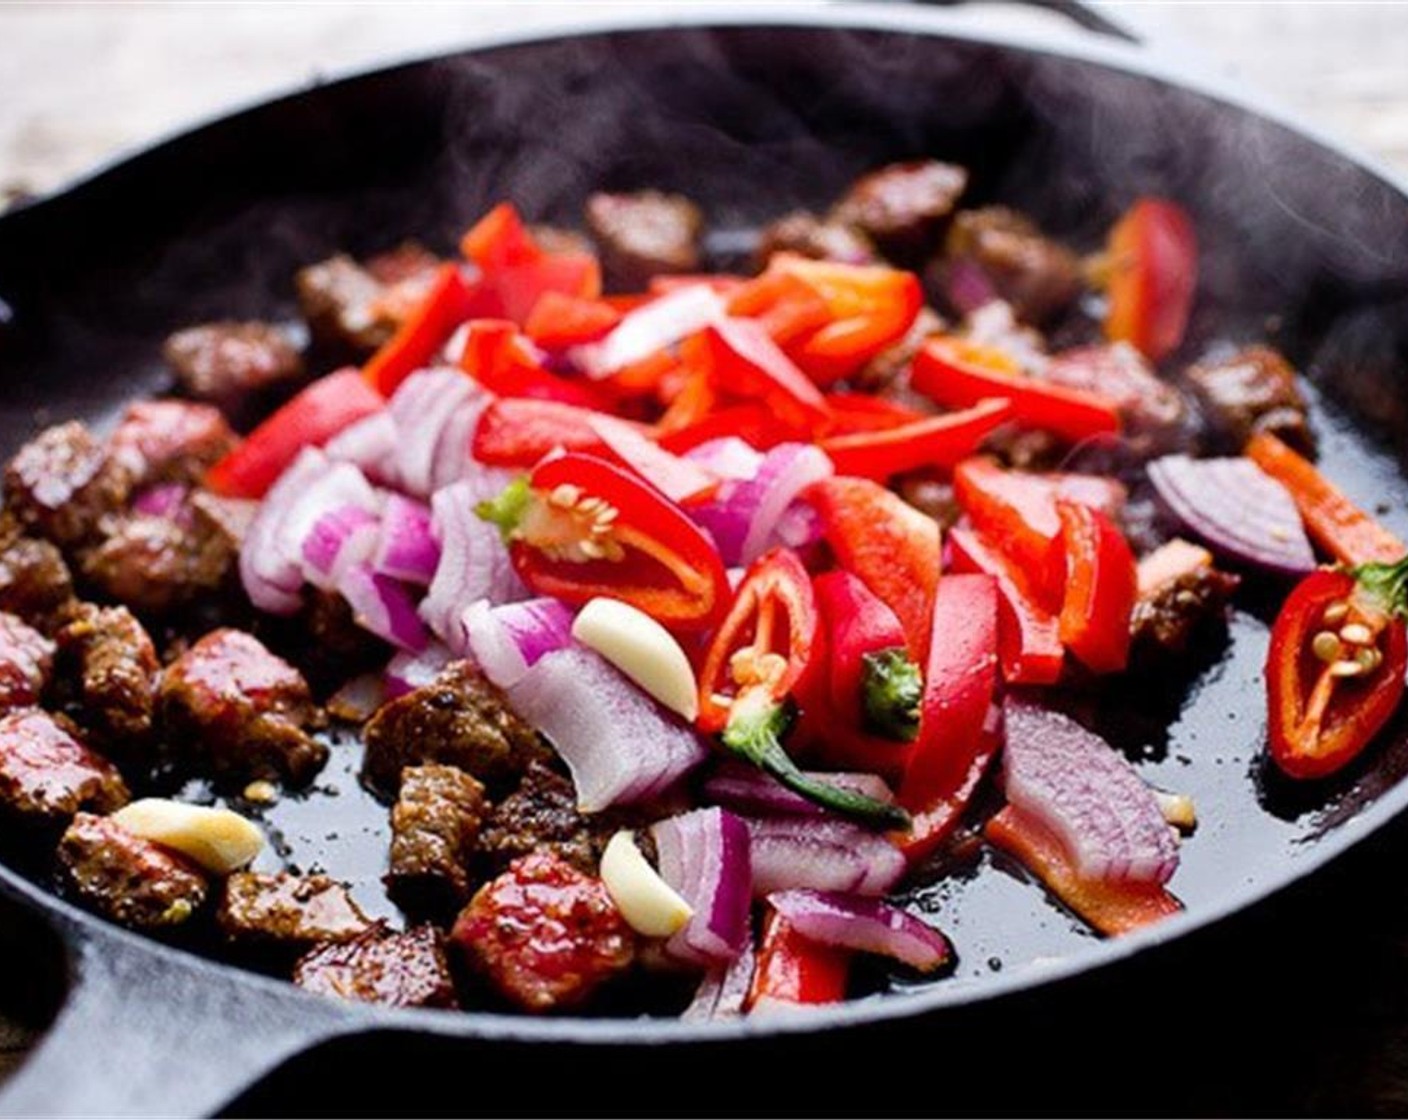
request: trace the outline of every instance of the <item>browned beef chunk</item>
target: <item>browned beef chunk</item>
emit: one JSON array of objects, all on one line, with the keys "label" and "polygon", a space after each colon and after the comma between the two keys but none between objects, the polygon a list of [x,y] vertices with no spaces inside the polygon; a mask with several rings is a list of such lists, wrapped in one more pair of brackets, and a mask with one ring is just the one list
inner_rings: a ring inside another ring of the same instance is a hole
[{"label": "browned beef chunk", "polygon": [[156,691],[160,665],[154,645],[139,621],[124,607],[99,607],[86,603],[78,606],[56,636],[63,675],[74,683],[83,724],[96,742],[128,752],[140,751],[152,738]]},{"label": "browned beef chunk", "polygon": [[199,867],[182,856],[127,831],[110,818],[80,812],[64,834],[58,847],[58,862],[63,883],[82,904],[118,924],[139,930],[152,931],[178,926],[190,919],[206,900],[209,883]]},{"label": "browned beef chunk", "polygon": [[483,887],[457,919],[450,938],[472,969],[498,993],[523,1010],[541,1013],[579,1005],[607,980],[628,968],[634,957],[634,937],[599,879],[582,873],[552,853],[538,853],[516,861],[507,871]]},{"label": "browned beef chunk", "polygon": [[1039,472],[1057,469],[1070,452],[1070,446],[1058,437],[1044,430],[1019,428],[1013,425],[1003,425],[990,434],[982,443],[982,450],[996,457],[1003,465],[1013,469]]},{"label": "browned beef chunk", "polygon": [[854,377],[855,386],[864,391],[875,392],[897,402],[922,411],[936,411],[933,402],[910,388],[909,371],[915,357],[928,339],[944,330],[946,325],[943,319],[929,307],[923,307],[919,312],[905,336],[873,357]]},{"label": "browned beef chunk", "polygon": [[109,440],[109,475],[123,476],[125,482],[133,489],[159,482],[199,483],[207,469],[236,446],[238,437],[219,410],[209,405],[170,399],[138,401],[129,406]]},{"label": "browned beef chunk", "polygon": [[1308,405],[1298,385],[1295,371],[1282,355],[1269,347],[1253,346],[1241,350],[1227,358],[1197,365],[1188,370],[1187,376],[1209,425],[1228,450],[1239,453],[1252,434],[1266,430],[1310,455],[1315,452],[1315,440],[1307,421]]},{"label": "browned beef chunk", "polygon": [[810,212],[798,210],[790,213],[763,228],[756,254],[757,265],[763,268],[774,253],[787,252],[814,259],[835,261],[850,264],[869,264],[876,260],[875,248],[864,234],[851,225],[828,218],[821,218]]},{"label": "browned beef chunk", "polygon": [[503,693],[475,667],[464,661],[449,665],[432,684],[412,691],[383,706],[366,726],[363,779],[376,790],[390,794],[398,790],[402,768],[432,762],[455,766],[475,776],[492,789],[520,775],[532,759],[545,757],[550,753],[532,728],[513,711]]},{"label": "browned beef chunk", "polygon": [[0,611],[0,711],[36,705],[48,683],[53,665],[54,643],[15,615]]},{"label": "browned beef chunk", "polygon": [[895,487],[900,496],[909,504],[933,518],[944,528],[949,528],[957,522],[960,512],[955,496],[952,482],[928,472],[914,472],[900,476],[896,480]]},{"label": "browned beef chunk", "polygon": [[1142,558],[1138,566],[1138,595],[1131,622],[1135,654],[1142,659],[1152,659],[1161,654],[1179,655],[1185,652],[1199,631],[1224,618],[1226,605],[1239,582],[1238,577],[1215,569],[1211,554],[1204,549],[1176,537]]},{"label": "browned beef chunk", "polygon": [[528,768],[516,790],[489,812],[479,837],[478,850],[494,868],[502,868],[518,858],[539,850],[550,851],[581,870],[594,873],[606,843],[617,829],[638,823],[640,818],[628,813],[609,811],[588,816],[577,812],[575,790],[570,779],[553,769],[546,761],[535,760]]},{"label": "browned beef chunk", "polygon": [[130,798],[126,786],[116,767],[78,741],[75,728],[66,720],[32,708],[15,710],[0,717],[0,806],[7,815],[30,824],[61,827],[82,809],[106,814],[120,808]]},{"label": "browned beef chunk", "polygon": [[220,629],[205,635],[165,670],[160,688],[160,703],[169,739],[195,764],[219,775],[242,780],[279,777],[299,785],[307,782],[326,764],[328,749],[307,732],[322,717],[301,674],[250,635],[234,629]]},{"label": "browned beef chunk", "polygon": [[78,544],[99,532],[103,518],[122,507],[129,492],[122,479],[106,469],[107,453],[82,422],[72,421],[46,429],[22,447],[5,469],[5,508],[27,529],[63,547]]},{"label": "browned beef chunk", "polygon": [[378,926],[350,940],[317,946],[298,961],[293,972],[294,983],[309,991],[338,998],[401,1007],[457,1008],[458,1004],[440,930],[426,924],[398,934]]},{"label": "browned beef chunk", "polygon": [[237,553],[258,511],[260,503],[254,500],[223,497],[199,488],[190,493],[188,502],[195,525],[198,531],[220,537],[232,552]]},{"label": "browned beef chunk", "polygon": [[1124,435],[1144,452],[1149,453],[1171,446],[1180,435],[1187,413],[1183,397],[1175,387],[1159,379],[1143,355],[1126,343],[1084,347],[1067,351],[1054,357],[1041,374],[1044,379],[1071,388],[1092,392],[1111,400],[1119,410]]},{"label": "browned beef chunk", "polygon": [[483,785],[467,773],[452,766],[426,765],[403,768],[399,795],[391,813],[392,837],[387,885],[389,894],[405,909],[419,912],[439,911],[463,905],[470,895],[470,867],[481,825],[488,808]]},{"label": "browned beef chunk", "polygon": [[308,640],[300,655],[301,664],[318,689],[334,688],[352,675],[384,665],[391,652],[390,646],[357,623],[352,609],[345,599],[334,592],[311,589],[307,592],[305,610],[302,618],[307,628]]},{"label": "browned beef chunk", "polygon": [[1028,323],[1041,323],[1070,306],[1083,288],[1079,260],[1069,249],[1046,237],[1026,216],[1004,207],[992,206],[959,212],[954,217],[945,242],[945,255],[950,262],[964,260],[978,267],[1001,299],[1011,304],[1019,318]]},{"label": "browned beef chunk", "polygon": [[542,251],[553,254],[562,253],[595,253],[595,246],[587,236],[575,230],[547,225],[538,224],[529,227],[529,232],[535,243]]},{"label": "browned beef chunk", "polygon": [[254,872],[237,872],[229,877],[215,919],[228,940],[251,947],[265,947],[301,952],[325,942],[345,942],[365,932],[373,925],[351,898],[346,886],[324,875],[267,874]]},{"label": "browned beef chunk", "polygon": [[943,223],[952,213],[968,182],[968,171],[958,166],[930,160],[897,163],[872,171],[855,182],[833,211],[833,217],[862,231],[888,255],[904,260],[919,258],[931,247]]},{"label": "browned beef chunk", "polygon": [[371,256],[365,261],[365,268],[378,283],[390,286],[412,281],[424,281],[433,275],[441,262],[438,257],[416,241],[407,240],[394,248]]},{"label": "browned beef chunk", "polygon": [[297,380],[303,372],[303,363],[297,348],[283,331],[271,324],[255,321],[222,321],[190,327],[171,335],[166,341],[163,354],[185,392],[194,398],[212,402],[228,412],[248,396]]},{"label": "browned beef chunk", "polygon": [[304,268],[296,274],[295,282],[301,310],[313,337],[321,346],[340,354],[358,355],[369,353],[391,338],[398,324],[377,306],[384,292],[384,285],[349,256],[340,254],[329,259]]},{"label": "browned beef chunk", "polygon": [[1050,361],[1046,341],[1039,331],[1018,321],[1012,306],[1001,300],[994,300],[965,315],[962,333],[967,340],[978,345],[996,348],[1015,361],[1024,372],[1031,375],[1039,374]]},{"label": "browned beef chunk", "polygon": [[616,284],[634,288],[642,286],[653,276],[662,273],[684,273],[696,271],[700,263],[698,244],[705,222],[700,208],[683,196],[648,190],[629,194],[594,193],[587,201],[585,214],[588,227],[601,249],[603,265],[608,275]]},{"label": "browned beef chunk", "polygon": [[73,583],[68,567],[59,549],[48,541],[25,536],[17,522],[6,515],[0,515],[0,609],[14,615],[47,634],[73,601]]}]

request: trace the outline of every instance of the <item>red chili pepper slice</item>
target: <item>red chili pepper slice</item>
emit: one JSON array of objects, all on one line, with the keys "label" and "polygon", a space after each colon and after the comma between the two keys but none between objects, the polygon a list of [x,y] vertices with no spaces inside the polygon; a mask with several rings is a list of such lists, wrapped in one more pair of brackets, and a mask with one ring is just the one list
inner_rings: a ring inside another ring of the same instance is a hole
[{"label": "red chili pepper slice", "polygon": [[576,453],[549,459],[492,501],[480,504],[479,515],[500,527],[519,577],[535,592],[579,605],[601,595],[632,604],[662,623],[685,631],[709,628],[725,607],[729,584],[717,551],[704,533],[657,490],[604,460]]},{"label": "red chili pepper slice", "polygon": [[526,319],[523,332],[538,345],[549,350],[560,350],[598,340],[618,324],[622,317],[621,312],[601,300],[578,297],[549,289],[540,296]]},{"label": "red chili pepper slice", "polygon": [[902,851],[911,867],[923,862],[952,835],[1001,747],[1001,736],[996,731],[986,732],[967,774],[953,792],[930,802],[923,808],[912,811],[912,824],[909,833],[892,833],[890,839]]},{"label": "red chili pepper slice", "polygon": [[967,408],[986,398],[1005,397],[1011,401],[1014,419],[1022,425],[1047,430],[1074,443],[1098,434],[1119,432],[1120,422],[1116,403],[1100,395],[1044,382],[1023,374],[1015,362],[1001,351],[945,336],[927,341],[916,357],[911,370],[912,387],[948,408]]},{"label": "red chili pepper slice", "polygon": [[527,340],[514,323],[506,320],[478,319],[469,322],[459,366],[497,396],[554,401],[585,408],[604,409],[611,407],[610,398],[594,385],[554,374],[542,366]]},{"label": "red chili pepper slice", "polygon": [[1368,564],[1352,573],[1318,570],[1299,583],[1286,600],[1273,626],[1266,667],[1270,753],[1278,768],[1295,779],[1316,779],[1332,774],[1357,757],[1395,712],[1405,690],[1405,672],[1408,668],[1408,641],[1402,616],[1408,570],[1408,558],[1392,565]]},{"label": "red chili pepper slice", "polygon": [[363,373],[368,383],[384,396],[390,396],[407,376],[431,364],[456,328],[470,317],[474,309],[475,292],[465,281],[459,267],[453,263],[440,266],[433,281],[417,309],[404,320],[394,336],[383,345],[364,366]]},{"label": "red chili pepper slice", "polygon": [[762,941],[757,957],[753,979],[745,1006],[750,1011],[774,1010],[780,1007],[837,1003],[845,1000],[851,955],[847,950],[821,945],[802,936],[775,910],[770,909],[764,921]]},{"label": "red chili pepper slice", "polygon": [[883,431],[926,419],[927,414],[885,398],[865,393],[830,392],[824,396],[831,416],[825,435],[829,437]]},{"label": "red chili pepper slice", "polygon": [[885,430],[830,437],[820,441],[820,446],[831,456],[839,473],[880,480],[886,479],[896,474],[928,467],[947,469],[973,454],[988,435],[1012,416],[1012,406],[1006,399],[990,399],[982,402],[967,410],[919,419],[907,424]]},{"label": "red chili pepper slice", "polygon": [[208,470],[205,483],[216,493],[229,497],[261,498],[304,447],[320,446],[354,422],[380,410],[386,402],[365,380],[358,369],[343,369],[311,383],[261,423],[239,445]]},{"label": "red chili pepper slice", "polygon": [[1159,198],[1140,198],[1113,227],[1108,241],[1109,277],[1107,283],[1108,310],[1104,326],[1106,337],[1113,341],[1128,341],[1153,361],[1161,360],[1180,346],[1191,309],[1197,277],[1198,259],[1196,236],[1188,214],[1175,203]]},{"label": "red chili pepper slice", "polygon": [[1136,561],[1125,538],[1106,515],[1088,506],[1058,498],[1056,505],[1059,513],[1065,557],[1065,593],[1059,617],[1059,637],[1068,650],[1091,671],[1101,674],[1119,672],[1127,666],[1131,634],[1130,622],[1138,592]]},{"label": "red chili pepper slice", "polygon": [[727,305],[730,316],[755,319],[779,345],[784,347],[814,332],[832,320],[832,312],[825,298],[801,277],[787,271],[768,271],[730,292]]},{"label": "red chili pepper slice", "polygon": [[705,328],[704,337],[714,388],[737,397],[757,400],[774,413],[785,424],[809,431],[821,429],[828,417],[825,400],[819,391],[772,340],[760,324],[745,319],[726,319]]}]

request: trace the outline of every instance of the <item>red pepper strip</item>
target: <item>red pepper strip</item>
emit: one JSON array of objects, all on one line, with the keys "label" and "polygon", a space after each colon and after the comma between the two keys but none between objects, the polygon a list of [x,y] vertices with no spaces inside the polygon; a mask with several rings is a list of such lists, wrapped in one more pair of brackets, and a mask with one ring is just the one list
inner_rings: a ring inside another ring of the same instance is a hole
[{"label": "red pepper strip", "polygon": [[1138,592],[1136,561],[1124,537],[1108,517],[1086,505],[1058,499],[1056,503],[1060,518],[1066,561],[1065,594],[1059,618],[1060,640],[1081,663],[1097,674],[1120,672],[1127,666],[1131,632],[1130,622]]},{"label": "red pepper strip", "polygon": [[952,835],[1001,747],[1001,736],[995,732],[986,732],[965,778],[951,793],[931,802],[925,807],[912,813],[912,826],[908,833],[892,833],[889,838],[902,851],[911,867],[924,861]]},{"label": "red pepper strip", "polygon": [[711,374],[715,388],[738,397],[756,399],[773,412],[785,424],[808,431],[822,428],[828,418],[825,400],[819,391],[772,340],[760,324],[745,319],[725,319],[706,328],[704,334]]},{"label": "red pepper strip", "polygon": [[698,502],[707,498],[717,489],[720,478],[693,461],[676,456],[650,440],[633,424],[605,414],[592,414],[588,420],[612,459],[617,460],[659,490],[672,501],[678,503]]},{"label": "red pepper strip", "polygon": [[539,463],[529,478],[512,484],[498,498],[479,507],[480,516],[498,525],[504,535],[515,570],[526,585],[539,595],[553,596],[573,605],[602,595],[632,604],[663,624],[685,630],[708,629],[725,609],[730,588],[718,552],[708,538],[690,519],[652,487],[606,461],[571,452]]},{"label": "red pepper strip", "polygon": [[620,322],[622,315],[618,310],[598,299],[588,299],[551,290],[543,292],[525,321],[524,331],[537,345],[550,350],[559,350],[594,341],[602,337]]},{"label": "red pepper strip", "polygon": [[1394,562],[1408,552],[1408,547],[1332,484],[1312,464],[1271,433],[1257,433],[1247,444],[1245,454],[1269,475],[1284,485],[1290,491],[1313,542],[1342,563],[1354,565],[1376,562]]},{"label": "red pepper strip", "polygon": [[417,309],[404,320],[395,334],[367,361],[363,373],[368,383],[384,396],[390,396],[407,376],[431,364],[456,328],[472,315],[474,292],[466,283],[459,267],[454,264],[443,264],[437,271],[435,279]]},{"label": "red pepper strip", "polygon": [[1107,284],[1108,310],[1103,330],[1110,341],[1128,341],[1155,363],[1180,346],[1191,309],[1197,277],[1198,255],[1195,232],[1188,216],[1176,203],[1156,198],[1140,198],[1113,227],[1108,241],[1109,277]]},{"label": "red pepper strip", "polygon": [[1007,397],[1012,403],[1014,420],[1025,426],[1047,430],[1073,443],[1099,434],[1119,431],[1120,423],[1116,403],[1096,394],[1048,383],[1022,374],[1014,361],[1000,351],[949,337],[928,340],[916,356],[910,373],[913,387],[948,408],[969,407],[988,397]]},{"label": "red pepper strip", "polygon": [[998,648],[1003,680],[1011,684],[1051,684],[1058,679],[1062,671],[1063,653],[1057,619],[1035,599],[1018,565],[995,548],[986,537],[970,529],[955,528],[948,534],[955,571],[984,573],[996,579],[999,598]]},{"label": "red pepper strip", "polygon": [[383,408],[385,400],[366,382],[358,369],[343,369],[313,382],[262,422],[240,444],[209,469],[205,482],[212,491],[227,497],[260,498],[305,447],[320,446],[351,424]]},{"label": "red pepper strip", "polygon": [[757,1013],[780,1008],[837,1003],[845,1000],[851,954],[847,950],[821,945],[802,936],[774,910],[770,909],[764,921],[762,941],[745,1007],[748,1011]]},{"label": "red pepper strip", "polygon": [[986,839],[1015,858],[1040,879],[1057,898],[1098,931],[1109,936],[1117,936],[1175,915],[1182,910],[1182,904],[1161,885],[1118,884],[1081,878],[1058,839],[1043,825],[1009,805],[989,820],[984,830]]},{"label": "red pepper strip", "polygon": [[560,402],[519,398],[500,398],[491,402],[484,411],[476,427],[473,442],[473,458],[489,465],[530,468],[551,452],[559,450],[599,452],[602,448],[601,440],[592,422],[595,415],[592,411]]},{"label": "red pepper strip", "polygon": [[934,608],[934,632],[944,637],[932,644],[926,669],[919,737],[910,752],[899,794],[902,805],[918,812],[953,797],[963,786],[992,734],[987,725],[997,692],[999,611],[997,584],[991,576],[949,574],[940,582]]},{"label": "red pepper strip", "polygon": [[785,347],[832,321],[831,309],[819,291],[800,277],[785,271],[768,271],[731,292],[727,304],[729,315],[757,320],[778,345]]},{"label": "red pepper strip", "polygon": [[1064,570],[1064,556],[1061,538],[1062,527],[1051,486],[1038,476],[1004,469],[991,459],[973,457],[959,464],[954,472],[954,495],[960,507],[989,541],[1000,543],[1001,549],[1027,577],[1033,594],[1045,605],[1054,609],[1060,604]]},{"label": "red pepper strip", "polygon": [[[1266,667],[1270,754],[1281,770],[1295,779],[1317,779],[1333,773],[1357,757],[1397,709],[1405,689],[1405,671],[1408,667],[1408,639],[1402,619],[1404,561],[1395,566],[1373,564],[1353,575],[1339,571],[1316,571],[1299,583],[1286,600],[1273,626]],[[1368,642],[1347,642],[1339,637],[1355,623],[1372,639]]]},{"label": "red pepper strip", "polygon": [[824,535],[842,568],[855,574],[872,592],[895,612],[907,635],[910,654],[921,664],[928,654],[934,602],[941,566],[941,544],[938,524],[877,483],[864,479],[839,476],[813,484],[803,493],[821,518]]},{"label": "red pepper strip", "polygon": [[808,440],[809,434],[779,422],[776,416],[762,404],[751,402],[727,407],[711,413],[682,428],[668,432],[660,438],[661,446],[674,453],[682,455],[690,449],[710,440],[730,436],[737,436],[759,451],[766,451],[784,442]]},{"label": "red pepper strip", "polygon": [[559,376],[544,368],[515,324],[507,320],[477,319],[468,324],[459,366],[486,388],[498,396],[553,401],[584,408],[603,409],[612,407],[611,399],[593,384]]},{"label": "red pepper strip", "polygon": [[592,300],[601,294],[600,268],[594,255],[583,252],[545,253],[524,228],[513,205],[506,202],[494,208],[463,236],[461,247],[464,255],[478,266],[482,274],[474,305],[475,313],[483,317],[506,317],[521,325],[545,292],[552,291]]},{"label": "red pepper strip", "polygon": [[928,415],[885,398],[863,393],[848,393],[833,392],[824,395],[832,419],[825,433],[827,437],[883,431],[925,419]]},{"label": "red pepper strip", "polygon": [[707,417],[714,409],[717,403],[717,395],[712,386],[707,369],[687,368],[674,396],[669,400],[667,408],[656,423],[656,431],[663,436],[683,430]]},{"label": "red pepper strip", "polygon": [[838,473],[882,480],[899,473],[925,468],[947,469],[973,454],[988,434],[1012,416],[1012,406],[1006,399],[990,399],[964,411],[922,418],[911,423],[882,431],[836,436],[820,440],[820,446],[832,457]]},{"label": "red pepper strip", "polygon": [[832,320],[788,347],[791,356],[818,384],[827,385],[858,370],[865,362],[905,335],[923,305],[923,290],[917,277],[911,273],[882,266],[862,266],[803,258],[792,254],[775,254],[770,260],[767,272],[783,272],[800,278],[821,294],[830,312]]}]

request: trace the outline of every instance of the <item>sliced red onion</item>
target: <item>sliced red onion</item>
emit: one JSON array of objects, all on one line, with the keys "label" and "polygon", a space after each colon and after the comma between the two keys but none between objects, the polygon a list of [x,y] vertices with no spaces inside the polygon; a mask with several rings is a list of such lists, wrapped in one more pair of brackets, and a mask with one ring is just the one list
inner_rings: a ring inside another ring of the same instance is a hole
[{"label": "sliced red onion", "polygon": [[516,712],[550,741],[571,771],[581,812],[596,812],[616,804],[643,800],[661,792],[703,761],[708,751],[694,730],[667,712],[606,661],[588,649],[573,647],[545,653],[508,692]]},{"label": "sliced red onion", "polygon": [[368,478],[380,484],[393,487],[400,485],[396,459],[398,437],[396,424],[387,410],[383,409],[358,421],[335,436],[323,449],[331,460],[349,462],[359,467]]},{"label": "sliced red onion", "polygon": [[1243,457],[1196,460],[1178,453],[1150,462],[1147,475],[1166,505],[1188,529],[1228,558],[1292,577],[1305,574],[1315,569],[1316,561],[1293,498],[1283,485],[1263,472],[1255,463]]},{"label": "sliced red onion", "polygon": [[569,354],[574,364],[592,378],[600,379],[628,366],[641,361],[697,332],[726,315],[726,304],[707,284],[684,286],[629,313],[599,342],[573,347]]},{"label": "sliced red onion", "polygon": [[779,524],[802,490],[813,483],[834,474],[834,466],[825,452],[811,444],[781,443],[765,455],[756,475],[752,479],[724,481],[710,501],[691,509],[691,515],[712,535],[726,565],[746,565],[774,544]]},{"label": "sliced red onion", "polygon": [[696,462],[723,479],[744,481],[754,478],[761,468],[765,456],[739,437],[730,436],[706,441],[687,451],[683,457]]},{"label": "sliced red onion", "polygon": [[507,550],[496,528],[480,519],[474,511],[478,501],[473,484],[467,480],[436,492],[432,499],[432,523],[441,548],[440,560],[419,611],[431,630],[455,652],[464,654],[464,639],[459,620],[466,606],[482,599],[500,603],[519,600],[526,593],[512,567]]},{"label": "sliced red onion", "polygon": [[735,960],[749,942],[749,921],[752,892],[749,830],[739,818],[720,808],[705,808],[669,818],[652,826],[661,877],[683,897],[694,911],[690,921],[667,942],[667,951],[682,959],[704,964]]},{"label": "sliced red onion", "polygon": [[480,392],[461,402],[444,425],[435,452],[431,473],[432,490],[437,490],[464,479],[479,468],[472,457],[472,443],[481,415],[491,399],[487,392]]},{"label": "sliced red onion", "polygon": [[184,511],[189,488],[180,483],[161,483],[146,488],[136,495],[132,503],[132,511],[138,514],[163,518],[175,518]]},{"label": "sliced red onion", "polygon": [[774,534],[777,543],[798,551],[805,549],[819,542],[823,535],[823,528],[820,516],[812,506],[802,501],[795,501],[784,513],[777,523]]},{"label": "sliced red onion", "polygon": [[404,381],[388,401],[387,410],[396,425],[396,461],[401,487],[411,494],[424,497],[431,493],[437,448],[444,430],[462,404],[483,391],[478,384],[457,369],[433,368],[414,373]]},{"label": "sliced red onion", "polygon": [[379,531],[380,521],[375,514],[359,505],[342,505],[326,511],[314,523],[303,540],[300,558],[300,568],[306,581],[324,590],[335,589],[338,575],[352,563],[366,561],[372,553]]},{"label": "sliced red onion", "polygon": [[385,699],[389,700],[432,683],[444,668],[455,659],[455,655],[442,643],[431,639],[423,650],[414,654],[399,650],[389,661],[384,672]]},{"label": "sliced red onion", "polygon": [[1004,758],[1005,793],[1012,806],[1043,824],[1059,839],[1084,878],[1162,884],[1170,878],[1178,864],[1178,848],[1174,833],[1164,819],[1156,797],[1125,758],[1097,736],[1068,717],[1024,698],[1012,696],[1004,704],[1005,739]]},{"label": "sliced red onion", "polygon": [[365,673],[352,678],[343,684],[328,700],[325,707],[334,718],[349,723],[361,724],[367,721],[388,698],[384,678],[376,673]]},{"label": "sliced red onion", "polygon": [[400,649],[415,653],[424,650],[429,640],[429,634],[417,611],[416,602],[405,584],[375,571],[368,563],[349,565],[339,576],[337,590],[347,601],[358,625]]},{"label": "sliced red onion", "polygon": [[373,559],[373,566],[377,572],[418,586],[427,586],[432,581],[440,559],[440,546],[432,531],[431,510],[423,503],[394,493],[387,497],[381,516],[379,537]]},{"label": "sliced red onion", "polygon": [[239,566],[242,584],[253,605],[266,612],[285,615],[296,613],[300,607],[303,579],[297,551],[285,552],[281,546],[281,529],[291,510],[309,490],[334,467],[322,452],[314,448],[305,448],[267,493],[240,549]]},{"label": "sliced red onion", "polygon": [[[708,800],[748,814],[777,814],[811,816],[834,816],[827,809],[781,785],[776,780],[753,765],[732,759],[723,759],[703,784],[703,793]],[[870,773],[834,773],[806,772],[808,776],[886,803],[893,803],[894,795],[882,778]]]},{"label": "sliced red onion", "polygon": [[756,955],[749,936],[745,941],[743,949],[728,965],[713,967],[706,971],[690,1004],[681,1015],[683,1021],[701,1021],[736,1018],[742,1015],[751,986],[756,963]]},{"label": "sliced red onion", "polygon": [[906,872],[906,860],[900,851],[883,836],[832,816],[778,816],[746,818],[752,840],[752,854],[755,895],[760,897],[779,890],[802,889],[841,891],[877,897],[889,891]]},{"label": "sliced red onion", "polygon": [[943,270],[942,285],[944,295],[955,310],[966,315],[978,310],[998,298],[996,290],[987,274],[982,267],[970,259],[959,257],[949,262]]},{"label": "sliced red onion", "polygon": [[544,654],[568,647],[572,643],[571,630],[575,614],[566,605],[553,598],[537,598],[495,607],[486,600],[480,600],[466,609],[462,617],[462,631],[465,641],[464,653],[471,656],[492,682],[504,689],[513,688]]},{"label": "sliced red onion", "polygon": [[791,890],[768,895],[768,901],[800,935],[821,944],[889,957],[922,971],[932,971],[950,962],[954,956],[949,941],[941,932],[903,910],[874,898],[810,890]]}]

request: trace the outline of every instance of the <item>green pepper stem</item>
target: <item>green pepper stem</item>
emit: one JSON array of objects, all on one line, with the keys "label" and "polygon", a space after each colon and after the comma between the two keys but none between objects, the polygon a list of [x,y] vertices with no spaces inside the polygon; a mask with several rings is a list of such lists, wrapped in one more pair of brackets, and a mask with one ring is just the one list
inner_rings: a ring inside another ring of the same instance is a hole
[{"label": "green pepper stem", "polygon": [[765,771],[786,787],[817,804],[877,828],[909,829],[910,816],[901,808],[808,776],[799,769],[781,745],[793,717],[787,704],[773,700],[762,688],[743,692],[734,702],[728,723],[721,735],[722,744],[732,753]]},{"label": "green pepper stem", "polygon": [[923,687],[923,678],[918,666],[901,646],[862,655],[862,705],[866,728],[879,736],[899,742],[913,742],[918,735]]},{"label": "green pepper stem", "polygon": [[1408,554],[1393,563],[1371,562],[1350,569],[1350,573],[1357,583],[1369,593],[1386,613],[1408,619]]},{"label": "green pepper stem", "polygon": [[475,513],[480,519],[497,526],[506,545],[510,543],[514,532],[518,527],[532,500],[532,492],[527,477],[519,477],[508,484],[496,498],[482,500],[475,507]]}]

